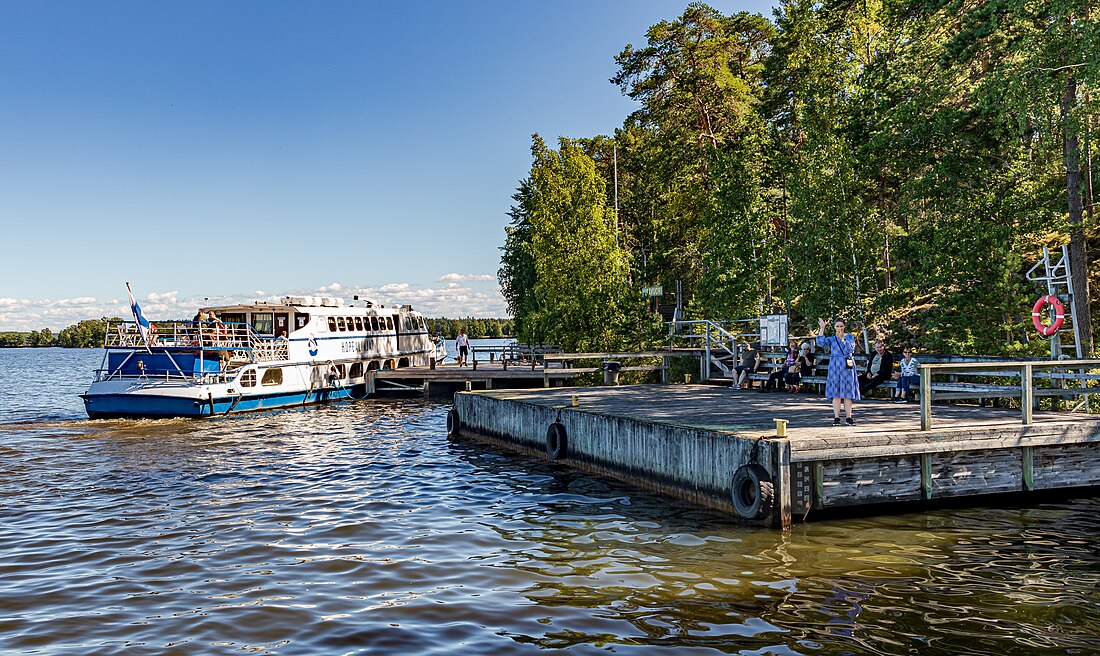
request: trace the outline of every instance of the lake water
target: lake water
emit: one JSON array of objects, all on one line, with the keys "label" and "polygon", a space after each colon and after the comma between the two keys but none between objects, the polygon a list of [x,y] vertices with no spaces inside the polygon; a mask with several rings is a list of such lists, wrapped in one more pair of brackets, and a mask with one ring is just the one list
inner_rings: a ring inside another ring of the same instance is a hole
[{"label": "lake water", "polygon": [[976,508],[802,524],[787,533],[741,528],[716,513],[693,510],[663,497],[472,442],[447,440],[444,425],[448,404],[418,400],[372,400],[213,420],[87,421],[79,398],[101,356],[100,350],[0,350],[0,654],[522,654],[566,652],[572,654],[1096,654],[1100,646],[1100,498],[1092,497],[1013,508]]}]

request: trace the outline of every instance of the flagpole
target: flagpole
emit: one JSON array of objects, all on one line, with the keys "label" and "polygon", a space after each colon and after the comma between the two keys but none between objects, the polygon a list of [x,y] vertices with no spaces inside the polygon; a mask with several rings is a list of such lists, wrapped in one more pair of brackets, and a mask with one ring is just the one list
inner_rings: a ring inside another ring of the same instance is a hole
[{"label": "flagpole", "polygon": [[140,307],[134,298],[129,282],[127,280],[126,286],[133,316],[134,316],[136,326],[141,336],[147,350],[151,355],[151,348],[148,337],[148,330],[142,323],[143,317],[141,314]]}]

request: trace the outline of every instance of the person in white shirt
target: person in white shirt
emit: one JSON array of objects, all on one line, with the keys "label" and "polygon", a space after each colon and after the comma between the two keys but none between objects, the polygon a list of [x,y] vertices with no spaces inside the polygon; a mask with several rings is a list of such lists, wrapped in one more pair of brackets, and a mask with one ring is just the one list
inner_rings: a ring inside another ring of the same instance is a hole
[{"label": "person in white shirt", "polygon": [[918,368],[920,363],[913,355],[912,347],[906,347],[903,352],[903,358],[900,363],[900,372],[893,374],[893,378],[897,380],[897,388],[894,403],[909,403],[912,399],[911,387],[919,384]]},{"label": "person in white shirt", "polygon": [[466,366],[469,348],[469,340],[464,330],[461,330],[455,341],[455,344],[458,351],[458,355],[457,359],[459,366]]}]

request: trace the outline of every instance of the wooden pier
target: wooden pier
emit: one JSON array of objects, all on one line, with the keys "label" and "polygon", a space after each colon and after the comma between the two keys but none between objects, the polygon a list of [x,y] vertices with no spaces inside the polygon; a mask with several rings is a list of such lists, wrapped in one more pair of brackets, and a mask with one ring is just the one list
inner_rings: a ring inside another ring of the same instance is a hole
[{"label": "wooden pier", "polygon": [[[819,512],[865,505],[926,501],[974,496],[1100,486],[1100,416],[1076,413],[1046,412],[1025,413],[1015,410],[936,404],[934,429],[921,430],[921,406],[870,400],[856,404],[856,426],[833,427],[831,405],[819,396],[770,394],[697,385],[641,385],[637,386],[459,392],[447,422],[451,434],[472,437],[624,481],[733,514],[742,520],[786,528]],[[776,419],[787,420],[784,433]]]}]

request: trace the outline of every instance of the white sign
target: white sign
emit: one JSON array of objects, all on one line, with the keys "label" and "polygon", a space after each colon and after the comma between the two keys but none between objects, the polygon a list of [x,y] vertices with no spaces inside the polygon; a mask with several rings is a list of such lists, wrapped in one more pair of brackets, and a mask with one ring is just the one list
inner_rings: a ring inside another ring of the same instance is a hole
[{"label": "white sign", "polygon": [[760,331],[760,341],[762,346],[771,346],[786,347],[788,340],[788,315],[784,314],[778,314],[776,315],[765,315],[759,319]]}]

